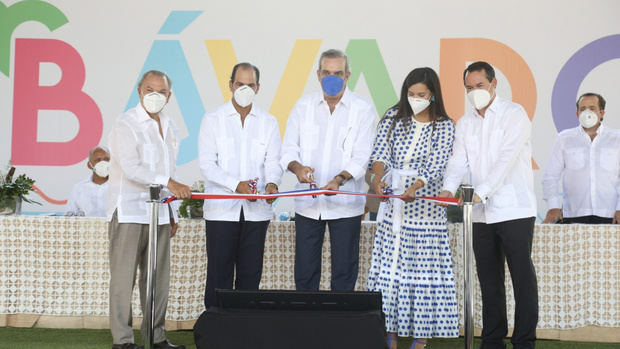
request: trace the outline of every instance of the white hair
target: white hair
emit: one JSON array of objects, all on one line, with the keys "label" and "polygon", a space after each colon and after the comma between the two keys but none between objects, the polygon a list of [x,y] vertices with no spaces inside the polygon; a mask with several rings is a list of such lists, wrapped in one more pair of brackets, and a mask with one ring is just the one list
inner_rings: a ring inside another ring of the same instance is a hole
[{"label": "white hair", "polygon": [[105,146],[101,145],[97,145],[99,146],[96,146],[90,150],[88,159],[90,163],[92,159],[92,157],[94,153],[97,149],[100,149],[104,151],[109,155],[110,153],[109,149]]}]

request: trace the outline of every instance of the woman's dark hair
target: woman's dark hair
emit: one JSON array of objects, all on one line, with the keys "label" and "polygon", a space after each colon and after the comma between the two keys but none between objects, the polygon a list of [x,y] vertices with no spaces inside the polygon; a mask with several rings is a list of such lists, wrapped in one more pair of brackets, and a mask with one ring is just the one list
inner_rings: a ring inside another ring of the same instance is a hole
[{"label": "woman's dark hair", "polygon": [[[445,110],[439,78],[434,70],[428,67],[414,69],[408,74],[403,83],[399,102],[388,110],[396,109],[396,113],[393,117],[392,123],[387,135],[388,140],[392,130],[397,122],[402,122],[408,129],[411,125],[412,121],[410,120],[413,112],[408,101],[408,91],[411,86],[418,83],[423,83],[430,91],[432,95],[429,112],[431,122],[439,121],[444,120],[449,118]],[[387,111],[382,120],[387,117]]]}]

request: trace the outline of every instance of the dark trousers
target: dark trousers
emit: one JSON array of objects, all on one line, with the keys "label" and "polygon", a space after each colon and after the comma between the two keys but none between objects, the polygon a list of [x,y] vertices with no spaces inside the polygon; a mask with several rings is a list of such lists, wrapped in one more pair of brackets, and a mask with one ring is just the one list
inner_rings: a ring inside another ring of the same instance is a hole
[{"label": "dark trousers", "polygon": [[531,217],[490,224],[474,223],[473,228],[473,247],[476,260],[477,271],[482,293],[483,313],[482,348],[486,349],[505,348],[504,339],[507,334],[508,328],[507,324],[504,263],[507,262],[511,276],[514,290],[515,304],[515,325],[511,341],[514,349],[529,348],[535,348],[536,330],[538,319],[538,297],[536,273],[531,259],[531,255],[535,218]]},{"label": "dark trousers", "polygon": [[562,223],[572,224],[576,223],[581,224],[612,224],[613,218],[603,217],[598,216],[594,215],[588,215],[590,216],[568,217],[564,217],[561,222]]},{"label": "dark trousers", "polygon": [[361,223],[361,216],[330,220],[312,219],[296,214],[295,216],[296,236],[295,259],[295,281],[297,290],[318,290],[320,282],[322,254],[322,247],[327,223],[330,233],[331,255],[332,266],[331,271],[331,290],[349,291],[354,290],[358,274],[359,262],[359,247]]},{"label": "dark trousers", "polygon": [[206,308],[217,305],[215,289],[233,289],[233,275],[235,276],[234,288],[241,290],[254,290],[258,289],[262,273],[265,240],[269,221],[245,221],[242,210],[239,222],[206,220],[207,275],[204,300]]}]

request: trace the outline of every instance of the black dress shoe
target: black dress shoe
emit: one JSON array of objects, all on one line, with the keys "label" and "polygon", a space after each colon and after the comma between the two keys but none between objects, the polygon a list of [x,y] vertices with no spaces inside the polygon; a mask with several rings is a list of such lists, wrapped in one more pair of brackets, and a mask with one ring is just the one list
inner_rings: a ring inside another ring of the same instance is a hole
[{"label": "black dress shoe", "polygon": [[167,340],[157,343],[155,343],[154,346],[155,349],[186,349],[185,345],[176,345],[172,344],[169,340],[165,339]]},{"label": "black dress shoe", "polygon": [[143,349],[143,347],[141,346],[139,346],[133,343],[124,343],[122,344],[114,344],[112,347],[112,349]]}]

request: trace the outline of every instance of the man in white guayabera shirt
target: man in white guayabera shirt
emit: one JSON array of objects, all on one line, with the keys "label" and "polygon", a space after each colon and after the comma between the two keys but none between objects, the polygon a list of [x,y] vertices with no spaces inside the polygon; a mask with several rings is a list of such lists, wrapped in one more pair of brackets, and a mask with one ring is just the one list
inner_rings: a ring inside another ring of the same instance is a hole
[{"label": "man in white guayabera shirt", "polygon": [[[620,130],[609,128],[602,124],[606,102],[601,95],[594,93],[584,93],[577,101],[577,115],[580,125],[560,132],[552,148],[543,178],[543,196],[549,208],[543,223],[617,224],[620,220],[619,180],[620,172]],[[562,191],[558,184],[562,181]]]},{"label": "man in white guayabera shirt", "polygon": [[473,211],[473,246],[481,289],[483,308],[482,349],[505,348],[504,339],[508,332],[506,309],[504,266],[507,260],[511,275],[516,305],[514,330],[511,339],[514,349],[535,348],[538,313],[538,298],[536,274],[531,258],[532,245],[536,212],[536,200],[533,188],[533,175],[531,161],[531,122],[522,106],[496,95],[497,82],[493,67],[485,62],[473,62],[464,71],[463,78],[468,99],[474,107],[457,121],[453,154],[448,163],[444,180],[444,189],[440,196],[452,197],[463,178],[468,172],[475,191]]},{"label": "man in white guayabera shirt", "polygon": [[[324,52],[320,56],[317,77],[322,87],[322,91],[303,96],[295,105],[288,119],[282,149],[281,166],[296,175],[298,182],[296,189],[308,189],[311,184],[327,189],[362,192],[365,173],[376,133],[377,114],[373,105],[347,88],[346,83],[350,75],[348,57],[341,51],[332,49]],[[329,227],[331,250],[332,271],[331,290],[354,290],[358,273],[361,217],[364,212],[365,197],[361,196],[335,195],[336,196],[301,197],[295,199],[296,246],[295,251],[295,281],[297,290],[318,290],[321,272],[321,255],[326,223]]]},{"label": "man in white guayabera shirt", "polygon": [[[149,184],[163,185],[162,196],[173,194],[180,198],[189,198],[191,194],[190,187],[174,180],[179,143],[178,134],[174,122],[163,110],[171,95],[171,80],[165,73],[153,70],[144,74],[138,85],[140,103],[120,116],[116,121],[109,135],[111,158],[107,213],[110,220],[109,228],[110,250],[110,328],[113,339],[113,349],[126,349],[139,348],[133,341],[131,298],[138,264],[141,268],[139,286],[143,315],[145,311],[147,254],[150,208],[145,201],[150,199]],[[173,345],[166,338],[164,330],[168,297],[170,266],[170,239],[176,232],[178,226],[174,213],[166,203],[159,208],[155,289],[153,317],[154,325],[153,339],[155,348],[172,348],[185,349],[183,345]],[[147,322],[143,321],[143,339]]]},{"label": "man in white guayabera shirt", "polygon": [[[205,180],[205,193],[220,194],[230,194],[277,193],[282,173],[279,163],[279,156],[281,143],[279,127],[276,119],[253,103],[256,94],[259,90],[259,69],[249,63],[239,63],[233,68],[229,84],[233,97],[229,102],[206,114],[202,122],[199,137],[199,158],[200,168]],[[206,222],[207,275],[204,301],[207,308],[216,305],[215,289],[232,289],[251,290],[258,289],[262,273],[264,247],[268,224],[273,215],[271,203],[275,200],[228,199],[224,200],[204,200],[204,217]]]},{"label": "man in white guayabera shirt", "polygon": [[108,188],[109,166],[110,157],[108,148],[101,146],[96,146],[90,150],[89,154],[87,166],[92,172],[87,178],[75,184],[71,192],[66,208],[66,216],[72,216],[101,217],[106,217],[107,193]]}]

